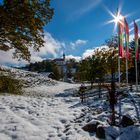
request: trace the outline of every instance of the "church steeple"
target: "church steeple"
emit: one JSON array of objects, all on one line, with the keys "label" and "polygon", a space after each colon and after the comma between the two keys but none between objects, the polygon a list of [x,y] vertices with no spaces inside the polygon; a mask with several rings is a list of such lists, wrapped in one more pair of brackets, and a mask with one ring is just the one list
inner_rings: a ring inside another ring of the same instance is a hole
[{"label": "church steeple", "polygon": [[63,59],[65,62],[65,53],[63,51]]}]

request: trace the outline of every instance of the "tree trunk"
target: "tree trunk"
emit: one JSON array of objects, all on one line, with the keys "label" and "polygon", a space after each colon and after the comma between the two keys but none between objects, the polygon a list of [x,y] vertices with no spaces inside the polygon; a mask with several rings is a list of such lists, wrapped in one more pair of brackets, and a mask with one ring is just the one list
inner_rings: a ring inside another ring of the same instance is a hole
[{"label": "tree trunk", "polygon": [[112,71],[112,75],[111,73],[112,77],[111,82],[111,89],[109,94],[110,98],[110,106],[112,111],[111,124],[114,125],[115,125],[115,105],[116,101],[115,96],[115,81],[114,74]]},{"label": "tree trunk", "polygon": [[99,98],[101,98],[101,84],[100,80],[98,84],[99,92]]},{"label": "tree trunk", "polygon": [[93,80],[91,80],[91,90],[93,87]]}]

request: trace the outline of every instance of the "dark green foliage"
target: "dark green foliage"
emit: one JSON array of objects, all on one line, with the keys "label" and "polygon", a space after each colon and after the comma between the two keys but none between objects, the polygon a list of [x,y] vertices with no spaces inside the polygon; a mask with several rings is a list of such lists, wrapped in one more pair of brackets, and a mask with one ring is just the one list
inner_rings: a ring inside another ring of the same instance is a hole
[{"label": "dark green foliage", "polygon": [[105,59],[103,55],[104,51],[101,50],[100,52],[97,48],[97,50],[95,50],[93,56],[91,57],[89,57],[83,60],[79,63],[78,68],[77,75],[76,75],[78,80],[83,81],[90,81],[92,84],[98,77],[98,79],[102,79],[103,77],[106,73],[106,64]]},{"label": "dark green foliage", "polygon": [[75,73],[77,70],[78,62],[76,62],[76,61],[73,57],[72,59],[66,60],[66,66],[67,70],[66,68],[67,72],[66,70],[67,78],[74,78],[75,80]]},{"label": "dark green foliage", "polygon": [[52,61],[51,61],[47,60],[49,61],[45,60],[41,62],[37,62],[29,64],[26,68],[28,68],[29,71],[40,72],[50,72],[54,74],[54,79],[59,80],[61,75],[60,76],[60,72],[58,66]]},{"label": "dark green foliage", "polygon": [[[135,74],[135,42],[134,39],[131,43],[130,41],[131,52],[132,62],[134,66],[134,67],[132,67],[129,71],[129,81],[132,83],[136,82],[135,81],[135,76],[136,78]],[[140,81],[140,57],[139,57],[139,61],[137,61],[138,73],[138,81]],[[140,56],[140,37],[138,40],[139,47],[138,45],[139,52],[139,56]]]},{"label": "dark green foliage", "polygon": [[[86,58],[80,62],[78,66],[78,70],[76,76],[77,79],[81,81],[91,81],[91,85],[95,80],[95,82],[99,82],[99,83],[104,81],[104,77],[107,75],[111,75],[113,79],[112,79],[114,82],[115,78],[115,74],[118,70],[118,58],[117,41],[117,36],[113,36],[115,37],[112,37],[106,41],[106,46],[108,46],[108,48],[103,48],[95,49],[93,53],[92,57]],[[122,58],[121,61],[121,72],[125,72],[125,62],[126,62],[125,58]],[[128,67],[131,68],[133,66],[132,62],[132,58],[130,58],[128,63]]]},{"label": "dark green foliage", "polygon": [[10,78],[12,77],[4,76],[0,76],[0,93],[9,93],[19,95],[23,94],[22,93],[22,85],[20,81],[16,79]]},{"label": "dark green foliage", "polygon": [[44,41],[43,36],[44,38],[44,32],[43,28],[51,19],[53,15],[53,10],[50,6],[50,0],[4,0],[4,2],[0,4],[0,50],[7,51],[14,48],[15,51],[14,56],[15,57],[21,58],[26,60],[30,60],[30,56],[29,47],[33,47],[38,52],[40,47],[44,46]]}]

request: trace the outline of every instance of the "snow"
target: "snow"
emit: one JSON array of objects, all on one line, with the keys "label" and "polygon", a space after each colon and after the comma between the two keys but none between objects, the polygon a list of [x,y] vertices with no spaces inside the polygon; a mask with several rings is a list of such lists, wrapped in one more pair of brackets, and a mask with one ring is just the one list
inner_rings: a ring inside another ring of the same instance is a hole
[{"label": "snow", "polygon": [[[10,75],[18,79],[22,79],[25,83],[24,88],[24,93],[22,96],[10,95],[7,93],[0,96],[0,140],[98,140],[95,133],[89,133],[83,130],[82,127],[87,124],[95,121],[99,121],[105,127],[106,139],[109,140],[117,139],[118,140],[140,140],[140,128],[135,107],[129,98],[125,98],[121,99],[121,114],[129,114],[133,118],[137,125],[124,128],[112,126],[108,125],[108,120],[110,116],[110,112],[109,105],[104,92],[102,99],[99,99],[95,89],[95,96],[88,98],[86,103],[82,104],[79,97],[72,96],[80,86],[80,84],[73,84],[56,81],[49,78],[45,75],[31,72],[4,67],[2,68],[10,71],[1,73],[4,75]],[[131,94],[134,95],[134,99],[137,104],[140,100],[139,95],[134,92]],[[116,106],[116,110],[119,110],[118,106]],[[139,108],[139,104],[135,105]]]},{"label": "snow", "polygon": [[[24,139],[33,140],[31,139],[38,140],[53,139],[66,138],[66,135],[62,132],[66,129],[65,127],[70,124],[70,121],[74,119],[81,111],[80,109],[74,109],[70,108],[72,104],[73,105],[71,102],[67,103],[68,104],[64,103],[69,101],[64,101],[64,99],[60,97],[56,98],[55,97],[43,98],[24,97],[20,96],[1,96],[0,99],[0,116],[1,116],[0,120],[1,124],[0,131],[0,137],[2,136],[5,140],[9,138],[13,139],[17,139],[26,140]],[[72,133],[76,131],[72,129],[70,133]]]},{"label": "snow", "polygon": [[130,127],[126,127],[128,128],[122,130],[121,135],[116,139],[119,140],[129,140],[127,139],[132,140],[139,140],[140,138],[140,127],[128,126]]}]

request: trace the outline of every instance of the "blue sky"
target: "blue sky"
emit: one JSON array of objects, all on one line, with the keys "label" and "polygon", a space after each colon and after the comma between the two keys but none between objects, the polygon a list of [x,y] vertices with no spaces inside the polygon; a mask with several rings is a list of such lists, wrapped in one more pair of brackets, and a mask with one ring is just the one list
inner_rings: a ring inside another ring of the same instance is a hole
[{"label": "blue sky", "polygon": [[[63,50],[68,58],[73,57],[79,59],[84,56],[86,56],[91,53],[95,47],[102,46],[105,42],[105,40],[110,38],[112,35],[118,32],[113,32],[114,28],[114,23],[106,24],[106,22],[112,19],[112,16],[108,13],[107,9],[114,13],[115,13],[118,7],[121,7],[121,11],[122,15],[128,15],[127,20],[129,24],[135,19],[140,19],[140,0],[51,0],[51,5],[54,9],[54,15],[52,20],[44,27],[45,33],[45,47],[40,49],[40,52],[36,53],[32,50],[31,51],[32,56],[31,58],[32,62],[39,61],[44,60],[42,59],[61,57],[63,52]],[[25,64],[25,61],[21,61],[13,60],[11,56],[12,51],[7,53],[0,51],[0,56],[1,62],[0,64],[14,64],[18,65]],[[140,25],[139,21],[138,23],[139,27]],[[134,33],[132,31],[130,34]]]},{"label": "blue sky", "polygon": [[103,44],[104,44],[105,40],[109,38],[114,34],[113,32],[114,24],[107,24],[107,25],[104,23],[113,18],[110,15],[107,11],[105,7],[107,7],[110,11],[115,12],[117,8],[117,7],[121,6],[122,8],[122,14],[127,15],[128,13],[133,15],[127,18],[127,19],[129,23],[134,19],[136,19],[140,18],[140,7],[139,9],[140,1],[138,0],[87,0],[52,0],[52,6],[54,7],[55,11],[54,16],[51,22],[46,26],[45,30],[50,33],[51,33],[52,36],[60,41],[69,42],[73,42],[78,39],[85,40],[87,40],[87,43],[82,46],[77,48],[74,52],[69,51],[69,46],[66,46],[66,53],[73,53],[73,55],[79,55],[81,56],[83,52],[87,49],[99,46]]}]

